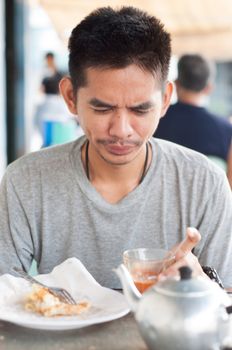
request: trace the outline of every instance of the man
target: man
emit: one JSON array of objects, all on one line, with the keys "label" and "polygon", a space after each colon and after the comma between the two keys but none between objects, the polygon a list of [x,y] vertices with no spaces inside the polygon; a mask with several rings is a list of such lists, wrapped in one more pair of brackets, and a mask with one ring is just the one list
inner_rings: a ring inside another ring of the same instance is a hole
[{"label": "man", "polygon": [[77,124],[75,118],[69,113],[62,97],[59,93],[59,82],[55,76],[44,78],[43,82],[45,95],[41,102],[37,107],[35,113],[35,123],[37,128],[41,135],[42,147],[45,147],[66,142],[71,141],[75,139],[77,134],[82,135],[83,133],[81,129]]},{"label": "man", "polygon": [[49,52],[46,53],[44,58],[45,62],[45,67],[44,76],[48,77],[49,76],[53,76],[60,71],[58,70],[57,66],[56,61],[54,53],[49,51]]},{"label": "man", "polygon": [[176,254],[176,262],[166,271],[167,275],[177,275],[179,267],[187,264],[193,269],[195,274],[207,277],[200,265],[209,265],[217,269],[226,287],[232,286],[232,275],[229,267],[232,262],[232,210],[231,193],[223,173],[211,164],[201,155],[167,142],[155,140],[152,136],[161,116],[165,114],[171,98],[172,84],[167,79],[171,51],[169,34],[165,32],[162,24],[154,17],[131,7],[125,7],[116,11],[108,7],[99,9],[92,13],[73,29],[69,42],[69,66],[70,76],[61,81],[60,90],[71,113],[75,113],[86,135],[75,142],[46,149],[23,157],[9,166],[1,186],[0,230],[2,243],[0,247],[0,272],[6,272],[18,265],[28,271],[33,256],[38,263],[39,273],[46,273],[59,263],[72,256],[79,258],[89,271],[102,285],[113,288],[121,288],[120,282],[112,270],[122,261],[122,254],[125,249],[150,246],[169,249],[183,240]]},{"label": "man", "polygon": [[214,158],[218,163],[227,168],[227,175],[232,188],[232,125],[225,118],[221,118],[211,113],[203,107],[204,101],[211,92],[214,72],[209,62],[200,55],[183,55],[178,62],[178,76],[176,82],[176,89],[178,102],[170,106],[165,116],[161,121],[154,135],[156,137],[171,141],[199,152]]},{"label": "man", "polygon": [[47,52],[45,56],[46,66],[41,84],[42,90],[45,94],[59,94],[59,83],[62,78],[64,75],[64,73],[60,71],[57,67],[54,54],[53,52]]}]

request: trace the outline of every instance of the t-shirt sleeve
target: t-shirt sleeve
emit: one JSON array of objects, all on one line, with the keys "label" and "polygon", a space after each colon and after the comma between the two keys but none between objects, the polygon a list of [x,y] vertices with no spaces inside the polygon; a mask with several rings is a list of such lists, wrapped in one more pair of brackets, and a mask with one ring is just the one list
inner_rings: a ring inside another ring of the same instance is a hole
[{"label": "t-shirt sleeve", "polygon": [[219,178],[217,184],[213,186],[209,194],[208,200],[205,207],[205,211],[200,225],[198,228],[202,236],[202,241],[199,246],[198,257],[201,264],[210,266],[216,269],[225,287],[232,287],[232,193],[226,177],[222,174]]},{"label": "t-shirt sleeve", "polygon": [[12,267],[19,267],[28,270],[30,268],[33,256],[33,244],[31,236],[30,228],[26,213],[23,206],[20,196],[11,179],[9,174],[6,173],[2,180],[0,187],[0,263],[0,274],[11,273]]}]

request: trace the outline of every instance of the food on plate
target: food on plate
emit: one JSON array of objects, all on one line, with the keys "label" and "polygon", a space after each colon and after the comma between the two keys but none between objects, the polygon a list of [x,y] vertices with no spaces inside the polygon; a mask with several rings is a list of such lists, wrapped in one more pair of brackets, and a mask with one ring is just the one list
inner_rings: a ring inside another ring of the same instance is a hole
[{"label": "food on plate", "polygon": [[32,292],[27,295],[26,299],[25,308],[26,310],[35,312],[47,317],[60,316],[71,316],[78,315],[88,310],[91,304],[87,301],[81,301],[74,305],[69,304],[61,302],[58,297],[52,294],[47,288],[40,286],[36,284],[32,284]]}]

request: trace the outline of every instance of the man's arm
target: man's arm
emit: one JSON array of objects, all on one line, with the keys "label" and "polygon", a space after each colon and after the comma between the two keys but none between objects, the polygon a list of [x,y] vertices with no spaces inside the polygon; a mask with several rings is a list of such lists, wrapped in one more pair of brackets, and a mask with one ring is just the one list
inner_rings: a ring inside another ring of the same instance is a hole
[{"label": "man's arm", "polygon": [[202,266],[209,266],[216,269],[226,289],[231,288],[232,286],[232,272],[231,268],[232,264],[232,193],[225,175],[222,171],[219,177],[215,178],[214,184],[211,184],[208,199],[204,206],[204,211],[201,222],[198,228],[201,234],[202,238],[200,242],[194,250],[194,252],[198,258]]},{"label": "man's arm", "polygon": [[[192,228],[187,229],[186,237],[184,240],[174,247],[173,251],[175,255],[175,263],[168,268],[160,277],[167,276],[174,276],[178,275],[178,268],[187,264],[192,270],[194,275],[200,275],[208,278],[201,266],[209,266],[216,269],[223,284],[227,290],[230,290],[232,286],[232,274],[231,270],[232,262],[232,193],[224,175],[222,171],[221,176],[216,179],[218,180],[213,187],[212,185],[211,191],[208,195],[208,201],[206,202],[205,209],[199,228],[200,233],[196,230]],[[194,254],[191,252],[194,247]]]},{"label": "man's arm", "polygon": [[230,184],[231,190],[232,188],[232,141],[231,143],[230,149],[229,151],[227,161],[227,174],[228,180]]},{"label": "man's arm", "polygon": [[28,219],[19,195],[8,174],[5,175],[0,186],[0,256],[0,274],[7,273],[11,273],[12,267],[18,267],[26,269],[24,270],[29,270],[32,259],[33,246]]}]

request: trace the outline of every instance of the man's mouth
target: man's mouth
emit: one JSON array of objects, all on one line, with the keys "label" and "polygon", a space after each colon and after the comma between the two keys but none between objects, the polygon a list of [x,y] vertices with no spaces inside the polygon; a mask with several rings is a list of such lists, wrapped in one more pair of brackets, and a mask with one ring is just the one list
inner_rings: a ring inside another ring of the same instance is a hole
[{"label": "man's mouth", "polygon": [[108,152],[115,155],[121,156],[126,155],[132,152],[135,146],[133,145],[128,145],[112,144],[108,144],[105,146]]},{"label": "man's mouth", "polygon": [[114,139],[116,140],[98,140],[98,143],[102,145],[103,145],[107,152],[117,156],[123,156],[131,153],[136,149],[141,146],[141,142],[137,140],[118,140]]}]

